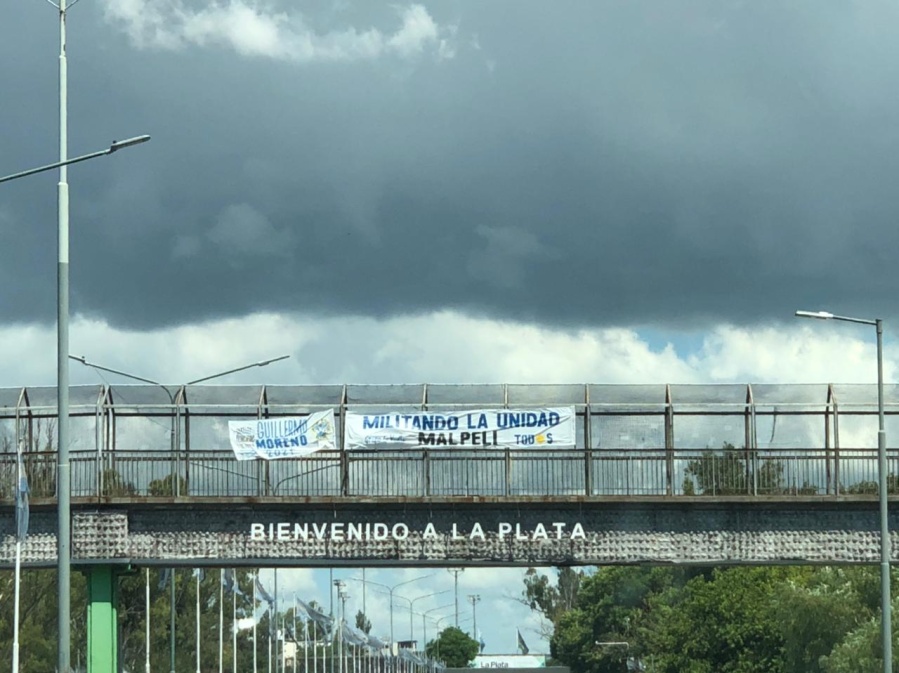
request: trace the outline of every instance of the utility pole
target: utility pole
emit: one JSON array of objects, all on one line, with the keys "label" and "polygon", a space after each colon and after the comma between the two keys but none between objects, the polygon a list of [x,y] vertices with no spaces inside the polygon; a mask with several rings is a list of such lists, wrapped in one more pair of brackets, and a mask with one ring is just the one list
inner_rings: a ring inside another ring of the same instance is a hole
[{"label": "utility pole", "polygon": [[472,608],[473,628],[472,638],[477,639],[477,632],[476,609],[476,604],[481,601],[480,595],[476,594],[472,594],[467,596],[468,601],[472,604]]},{"label": "utility pole", "polygon": [[454,625],[457,629],[459,624],[458,585],[458,577],[460,573],[464,572],[464,568],[449,568],[448,571],[454,575],[455,607],[455,621]]}]

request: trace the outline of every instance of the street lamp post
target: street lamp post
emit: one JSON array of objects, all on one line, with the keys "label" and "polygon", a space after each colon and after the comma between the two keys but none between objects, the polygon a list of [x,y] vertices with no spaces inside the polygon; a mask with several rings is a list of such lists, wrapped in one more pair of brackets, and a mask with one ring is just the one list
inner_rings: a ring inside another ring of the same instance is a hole
[{"label": "street lamp post", "polygon": [[458,629],[459,619],[458,594],[458,585],[459,581],[458,577],[460,573],[464,572],[464,568],[448,568],[447,570],[454,575],[455,604],[455,625]]},{"label": "street lamp post", "polygon": [[440,591],[424,595],[411,599],[400,595],[396,595],[395,598],[404,600],[409,604],[410,614],[410,641],[414,641],[413,611],[414,603],[424,599],[443,594],[448,593],[450,589]]},{"label": "street lamp post", "polygon": [[883,327],[881,319],[862,319],[836,315],[822,311],[814,312],[801,310],[794,313],[798,317],[841,321],[874,326],[876,331],[878,416],[878,464],[881,571],[881,592],[883,667],[884,673],[892,673],[891,595],[890,582],[890,538],[888,516],[887,460],[884,406],[883,349]]},{"label": "street lamp post", "polygon": [[[79,362],[87,367],[108,372],[131,379],[154,385],[162,389],[169,397],[172,413],[172,426],[170,432],[170,449],[173,460],[177,452],[175,410],[176,404],[175,397],[166,385],[154,380],[87,361],[84,356],[78,357],[68,354],[68,358]],[[170,574],[170,673],[175,673],[175,573],[173,568]],[[225,376],[234,373],[257,367],[263,367],[269,364],[289,358],[289,355],[282,355],[274,358],[249,364],[210,375],[188,382],[178,387],[183,387]],[[173,494],[178,495],[178,480],[177,471],[173,475],[172,484]]]},{"label": "street lamp post", "polygon": [[339,607],[340,611],[338,622],[338,651],[339,673],[344,673],[343,642],[343,630],[345,619],[345,610],[346,600],[348,596],[346,589],[346,582],[340,579],[337,579],[332,582],[337,589],[338,599],[340,603]]},{"label": "street lamp post", "polygon": [[394,639],[393,616],[394,591],[401,586],[409,584],[433,576],[434,572],[426,575],[420,576],[391,586],[378,582],[366,579],[356,578],[347,578],[354,581],[364,582],[382,587],[388,590],[389,594],[390,628],[390,644],[391,654],[393,653]]},{"label": "street lamp post", "polygon": [[473,629],[472,638],[478,639],[477,632],[476,605],[481,599],[480,595],[476,594],[472,594],[467,596],[468,600],[472,605],[472,609]]},{"label": "street lamp post", "polygon": [[69,453],[69,375],[67,357],[69,338],[69,208],[67,174],[67,166],[110,154],[122,149],[146,142],[151,139],[149,135],[138,136],[121,141],[115,141],[106,149],[67,159],[65,22],[65,0],[60,0],[60,52],[59,61],[60,83],[60,160],[54,163],[16,173],[0,178],[0,184],[59,167],[58,200],[57,335],[57,414],[58,418],[57,455],[57,486],[58,514],[57,537],[58,623],[58,670],[67,673],[70,669],[71,646],[70,642],[71,584],[70,541],[71,537],[70,510],[71,490]]},{"label": "street lamp post", "polygon": [[[445,605],[439,606],[420,613],[422,617],[422,627],[424,643],[424,647],[426,647],[428,642],[427,635],[426,620],[430,613],[450,607],[454,607],[454,603],[450,603]],[[435,620],[435,625],[439,627],[439,622],[447,617],[444,617],[439,620]]]},{"label": "street lamp post", "polygon": [[71,570],[70,547],[71,535],[70,508],[71,492],[69,450],[69,375],[67,357],[69,346],[69,204],[66,166],[113,153],[118,150],[148,141],[150,135],[142,135],[123,141],[115,141],[104,150],[69,159],[67,143],[67,107],[66,0],[58,0],[58,5],[49,0],[59,11],[59,48],[58,63],[59,161],[54,163],[10,175],[0,179],[1,183],[59,167],[59,179],[57,193],[58,216],[57,225],[58,251],[57,280],[57,414],[58,418],[57,453],[57,499],[58,505],[57,546],[58,623],[57,672],[68,673],[71,669]]}]

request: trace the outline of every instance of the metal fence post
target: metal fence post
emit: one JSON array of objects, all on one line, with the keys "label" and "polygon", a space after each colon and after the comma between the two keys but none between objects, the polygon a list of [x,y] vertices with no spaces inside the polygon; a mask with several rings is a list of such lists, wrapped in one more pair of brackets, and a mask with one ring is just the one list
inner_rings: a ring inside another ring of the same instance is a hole
[{"label": "metal fence post", "polygon": [[674,483],[674,431],[673,427],[674,423],[673,407],[671,397],[670,385],[666,385],[665,398],[665,414],[664,418],[665,452],[666,457],[665,461],[666,469],[666,495],[671,496],[675,494]]}]

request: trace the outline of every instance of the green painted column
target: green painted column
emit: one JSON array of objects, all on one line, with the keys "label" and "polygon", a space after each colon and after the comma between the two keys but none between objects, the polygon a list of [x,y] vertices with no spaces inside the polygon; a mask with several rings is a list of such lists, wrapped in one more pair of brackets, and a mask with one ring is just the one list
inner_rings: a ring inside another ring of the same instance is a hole
[{"label": "green painted column", "polygon": [[116,598],[117,575],[111,566],[93,566],[88,572],[87,673],[117,673],[117,621]]}]

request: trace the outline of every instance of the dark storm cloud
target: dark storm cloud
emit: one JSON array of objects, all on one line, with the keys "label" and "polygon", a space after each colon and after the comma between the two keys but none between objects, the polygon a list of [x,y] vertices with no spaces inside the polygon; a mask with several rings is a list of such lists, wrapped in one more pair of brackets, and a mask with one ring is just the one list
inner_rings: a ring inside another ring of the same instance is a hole
[{"label": "dark storm cloud", "polygon": [[[100,0],[86,0],[69,15],[71,154],[94,150],[116,137],[152,132],[151,144],[71,168],[73,308],[121,325],[147,327],[264,309],[381,316],[451,307],[482,315],[566,325],[669,324],[785,318],[797,307],[889,314],[899,271],[893,261],[899,240],[899,200],[894,183],[899,170],[899,12],[890,3],[660,2],[464,2],[427,4],[428,12],[451,39],[451,52],[393,53],[330,63],[241,55],[216,42],[172,50],[133,47],[120,25],[104,21]],[[1,74],[5,131],[0,139],[3,173],[51,161],[55,151],[56,23],[51,7],[32,0],[0,23],[0,59],[13,65]],[[0,306],[3,321],[53,319],[55,267],[55,176],[5,184],[0,195],[0,278],[8,289]],[[388,35],[400,22],[396,9],[318,3],[307,19],[318,31],[376,28]]]}]

